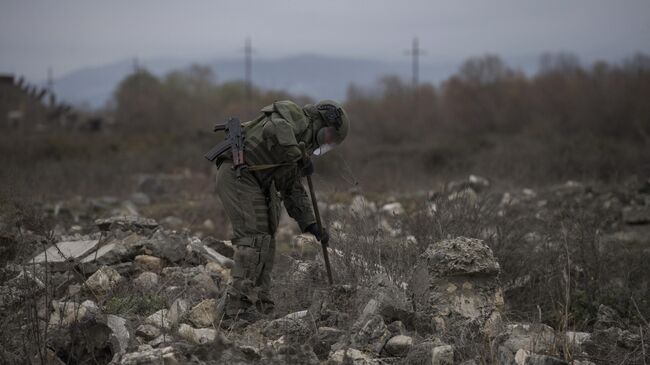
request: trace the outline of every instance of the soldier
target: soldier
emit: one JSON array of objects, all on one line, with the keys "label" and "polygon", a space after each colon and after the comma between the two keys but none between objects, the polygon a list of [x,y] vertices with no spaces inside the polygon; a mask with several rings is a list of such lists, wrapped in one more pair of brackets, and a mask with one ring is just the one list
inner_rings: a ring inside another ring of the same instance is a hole
[{"label": "soldier", "polygon": [[326,230],[320,231],[316,223],[311,201],[300,181],[301,177],[313,174],[313,165],[308,156],[304,158],[299,143],[304,142],[306,156],[324,154],[343,141],[348,132],[349,122],[345,111],[335,101],[325,100],[315,104],[307,104],[302,108],[290,101],[278,101],[261,109],[262,114],[253,120],[242,124],[242,129],[245,136],[244,160],[247,164],[238,177],[233,167],[231,154],[223,153],[217,159],[217,193],[232,224],[234,236],[232,242],[235,247],[234,266],[232,270],[233,282],[227,289],[219,302],[220,311],[225,317],[254,318],[261,312],[267,314],[272,311],[274,304],[269,294],[275,249],[274,237],[278,224],[281,202],[283,202],[289,215],[297,222],[302,232],[310,232],[320,241],[327,243],[329,236]]}]

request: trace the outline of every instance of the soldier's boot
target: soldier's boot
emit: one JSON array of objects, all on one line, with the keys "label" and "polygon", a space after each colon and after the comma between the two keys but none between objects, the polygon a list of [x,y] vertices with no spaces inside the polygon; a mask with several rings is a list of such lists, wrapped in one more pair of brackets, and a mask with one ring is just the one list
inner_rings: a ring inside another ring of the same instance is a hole
[{"label": "soldier's boot", "polygon": [[238,327],[245,326],[258,320],[264,317],[257,311],[256,302],[252,301],[250,295],[243,294],[233,286],[228,286],[224,291],[218,300],[217,305],[217,313],[221,327],[228,328],[233,326]]},{"label": "soldier's boot", "polygon": [[225,320],[239,319],[252,323],[259,319],[263,318],[262,312],[257,310],[260,303],[258,283],[264,269],[263,257],[269,252],[268,246],[272,239],[270,235],[258,235],[233,239],[233,243],[235,247],[234,259],[235,263],[232,270],[233,282],[219,301],[222,309],[220,313]]}]

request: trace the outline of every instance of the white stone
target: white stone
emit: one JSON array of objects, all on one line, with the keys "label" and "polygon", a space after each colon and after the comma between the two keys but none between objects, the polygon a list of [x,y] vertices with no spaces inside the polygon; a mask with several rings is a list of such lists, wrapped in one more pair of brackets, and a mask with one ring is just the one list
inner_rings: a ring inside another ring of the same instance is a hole
[{"label": "white stone", "polygon": [[209,327],[213,325],[216,320],[217,310],[217,304],[215,299],[207,299],[209,300],[204,300],[192,308],[188,316],[190,321],[196,326],[200,328]]},{"label": "white stone", "polygon": [[168,309],[161,309],[145,319],[145,323],[153,325],[162,328],[168,329],[172,326],[168,318]]},{"label": "white stone", "polygon": [[180,364],[177,354],[173,347],[164,347],[166,348],[152,349],[144,349],[141,351],[125,354],[122,358],[120,364],[123,365],[134,365],[153,364],[176,365]]},{"label": "white stone", "polygon": [[364,217],[368,216],[371,214],[376,212],[376,206],[374,202],[371,202],[361,195],[356,195],[353,199],[350,205],[350,213],[357,216]]},{"label": "white stone", "polygon": [[168,320],[172,326],[173,325],[179,323],[183,316],[188,312],[189,308],[189,304],[186,300],[181,298],[177,298],[172,304],[168,312]]},{"label": "white stone", "polygon": [[112,332],[111,337],[111,343],[113,344],[113,348],[116,354],[124,354],[128,347],[130,339],[130,334],[126,326],[126,319],[118,316],[108,314],[106,320],[106,325],[110,328]]},{"label": "white stone", "polygon": [[449,345],[442,346],[438,346],[432,349],[432,360],[431,365],[450,365],[454,363],[454,354],[453,347]]},{"label": "white stone", "polygon": [[[331,364],[344,364],[345,361],[350,361],[355,365],[366,364],[371,358],[370,356],[356,349],[352,348],[342,349],[330,354],[329,359]],[[346,365],[349,362],[345,362]]]},{"label": "white stone", "polygon": [[155,289],[159,283],[159,276],[152,272],[147,271],[140,274],[133,282],[138,288],[149,290]]},{"label": "white stone", "polygon": [[405,211],[401,203],[397,202],[393,202],[393,203],[386,204],[380,209],[384,212],[396,216],[404,214]]},{"label": "white stone", "polygon": [[190,326],[186,324],[181,324],[178,330],[178,334],[185,339],[195,344],[203,344],[210,343],[215,341],[217,336],[217,331],[214,329],[205,328],[197,329]]},{"label": "white stone", "polygon": [[409,336],[402,335],[398,335],[389,339],[384,348],[387,353],[394,356],[405,356],[413,345],[413,338]]},{"label": "white stone", "polygon": [[52,301],[52,306],[54,310],[50,317],[49,326],[53,327],[62,326],[68,326],[73,323],[88,319],[100,314],[100,310],[95,303],[89,300],[87,300],[80,304],[70,301]]},{"label": "white stone", "polygon": [[117,286],[123,279],[121,275],[114,269],[107,266],[103,266],[94,273],[94,274],[89,277],[84,284],[86,288],[87,288],[96,294],[102,294],[107,292],[111,290]]},{"label": "white stone", "polygon": [[284,318],[296,320],[305,318],[307,316],[308,312],[308,310],[302,310],[304,311],[300,311],[287,314]]},{"label": "white stone", "polygon": [[515,363],[518,365],[524,365],[526,364],[526,360],[529,356],[530,358],[530,352],[526,350],[522,349],[520,349],[516,352],[515,357]]}]

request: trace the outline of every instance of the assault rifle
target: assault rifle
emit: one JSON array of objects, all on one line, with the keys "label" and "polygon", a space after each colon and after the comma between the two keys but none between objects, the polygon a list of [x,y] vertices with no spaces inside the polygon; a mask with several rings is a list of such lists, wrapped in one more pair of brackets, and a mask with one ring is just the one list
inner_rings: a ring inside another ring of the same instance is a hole
[{"label": "assault rifle", "polygon": [[230,148],[232,155],[233,168],[236,170],[237,177],[241,177],[241,170],[246,167],[244,156],[244,145],[245,137],[241,128],[241,121],[237,118],[228,118],[225,124],[219,124],[215,125],[213,131],[215,132],[224,130],[226,134],[226,139],[222,142],[216,145],[204,155],[205,158],[212,162],[220,155],[224,153]]}]

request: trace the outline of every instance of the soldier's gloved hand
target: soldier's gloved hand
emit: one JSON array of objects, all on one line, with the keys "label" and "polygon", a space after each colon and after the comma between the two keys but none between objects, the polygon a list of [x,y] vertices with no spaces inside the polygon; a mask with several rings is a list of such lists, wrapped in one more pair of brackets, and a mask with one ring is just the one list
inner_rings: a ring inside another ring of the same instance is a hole
[{"label": "soldier's gloved hand", "polygon": [[299,167],[301,170],[301,176],[304,176],[303,177],[312,175],[314,172],[314,166],[310,158],[305,158],[303,159],[302,159],[299,165]]},{"label": "soldier's gloved hand", "polygon": [[326,245],[329,241],[329,235],[326,229],[319,230],[318,225],[314,223],[308,226],[305,231],[312,234],[316,237],[318,241]]}]

